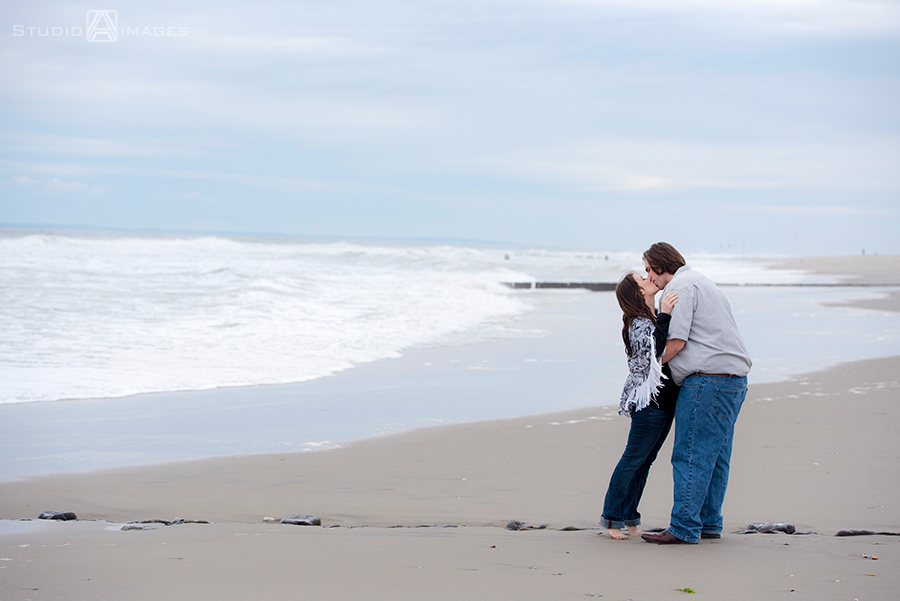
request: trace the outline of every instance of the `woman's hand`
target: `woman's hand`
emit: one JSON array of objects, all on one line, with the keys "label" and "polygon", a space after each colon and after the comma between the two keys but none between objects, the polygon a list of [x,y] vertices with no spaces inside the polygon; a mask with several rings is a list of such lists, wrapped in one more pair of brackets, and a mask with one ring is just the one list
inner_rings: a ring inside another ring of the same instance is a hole
[{"label": "woman's hand", "polygon": [[678,300],[678,296],[676,292],[672,292],[665,295],[661,301],[661,305],[660,312],[663,313],[669,314],[674,306]]}]

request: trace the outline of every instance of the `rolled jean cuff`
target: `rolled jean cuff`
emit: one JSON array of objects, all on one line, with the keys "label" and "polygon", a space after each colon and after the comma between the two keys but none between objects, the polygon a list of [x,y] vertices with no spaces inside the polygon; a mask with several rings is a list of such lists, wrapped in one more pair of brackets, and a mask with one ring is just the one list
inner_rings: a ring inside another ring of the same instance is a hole
[{"label": "rolled jean cuff", "polygon": [[609,529],[620,529],[626,527],[633,526],[637,526],[641,524],[640,518],[629,520],[608,520],[604,517],[601,516],[600,523],[602,527]]}]

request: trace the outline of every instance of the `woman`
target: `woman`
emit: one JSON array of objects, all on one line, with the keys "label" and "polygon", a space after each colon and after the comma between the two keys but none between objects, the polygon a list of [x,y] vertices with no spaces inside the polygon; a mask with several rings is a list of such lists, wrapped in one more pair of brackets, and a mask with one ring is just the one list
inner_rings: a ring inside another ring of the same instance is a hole
[{"label": "woman", "polygon": [[[664,351],[671,310],[679,298],[672,292],[663,298],[659,316],[655,312],[654,301],[658,288],[649,280],[631,272],[617,284],[616,296],[623,313],[623,327],[622,334],[628,359],[629,373],[620,399],[619,414],[631,417],[632,422],[625,450],[612,475],[604,504],[601,524],[613,539],[627,539],[629,534],[639,535],[640,514],[637,510],[650,468],[670,429],[679,390],[672,380],[667,367],[661,366],[659,360]],[[621,531],[626,527],[628,534]]]}]

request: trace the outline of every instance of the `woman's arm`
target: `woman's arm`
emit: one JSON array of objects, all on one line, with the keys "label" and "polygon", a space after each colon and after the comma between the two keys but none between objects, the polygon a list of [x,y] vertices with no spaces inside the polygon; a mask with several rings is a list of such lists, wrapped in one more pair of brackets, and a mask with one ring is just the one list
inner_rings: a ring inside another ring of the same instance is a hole
[{"label": "woman's arm", "polygon": [[669,313],[660,313],[657,317],[654,333],[656,356],[661,357],[665,349],[667,342],[668,330],[671,317]]},{"label": "woman's arm", "polygon": [[661,301],[660,312],[657,316],[656,324],[654,334],[657,358],[662,356],[667,344],[668,330],[671,319],[670,312],[679,299],[677,293],[667,293]]}]

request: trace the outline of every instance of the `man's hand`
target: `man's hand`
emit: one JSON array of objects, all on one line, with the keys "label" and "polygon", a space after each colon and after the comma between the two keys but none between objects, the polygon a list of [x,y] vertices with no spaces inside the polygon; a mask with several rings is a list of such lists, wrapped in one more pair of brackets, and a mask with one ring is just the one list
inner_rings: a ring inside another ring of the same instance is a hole
[{"label": "man's hand", "polygon": [[666,363],[678,353],[685,346],[685,341],[680,339],[669,339],[666,344],[665,350],[661,360],[662,363]]}]

